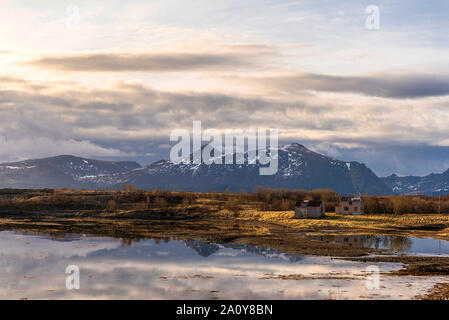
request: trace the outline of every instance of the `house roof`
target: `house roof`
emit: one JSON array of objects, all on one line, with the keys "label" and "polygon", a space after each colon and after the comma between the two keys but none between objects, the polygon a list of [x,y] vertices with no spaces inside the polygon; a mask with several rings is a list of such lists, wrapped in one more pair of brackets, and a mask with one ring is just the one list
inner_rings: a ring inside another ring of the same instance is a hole
[{"label": "house roof", "polygon": [[362,198],[360,197],[349,197],[345,196],[347,197],[342,197],[341,200],[343,202],[352,201],[356,202],[358,201],[362,201]]},{"label": "house roof", "polygon": [[296,202],[296,207],[320,207],[322,205],[322,201],[318,200],[300,200]]}]

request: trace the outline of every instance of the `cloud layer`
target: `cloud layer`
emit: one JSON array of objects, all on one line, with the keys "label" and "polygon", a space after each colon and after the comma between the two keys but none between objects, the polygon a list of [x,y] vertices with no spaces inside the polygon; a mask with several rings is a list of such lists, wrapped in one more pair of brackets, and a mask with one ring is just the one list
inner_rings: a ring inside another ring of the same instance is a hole
[{"label": "cloud layer", "polygon": [[417,98],[449,95],[449,76],[430,75],[422,74],[380,74],[361,76],[334,76],[322,74],[300,74],[284,77],[274,77],[254,80],[263,85],[267,85],[280,91],[298,93],[308,90],[341,93],[354,93],[371,96],[400,99],[409,98]]},{"label": "cloud layer", "polygon": [[[355,147],[357,159],[363,162],[362,151],[382,147],[422,145],[447,146],[449,115],[444,111],[449,102],[448,98],[440,97],[412,100],[404,100],[366,97],[354,103],[354,95],[340,93],[337,100],[327,96],[306,95],[286,100],[264,97],[254,97],[214,93],[173,92],[157,90],[137,82],[118,82],[106,87],[87,87],[75,84],[56,87],[36,82],[2,76],[1,84],[10,89],[0,91],[0,160],[5,161],[66,153],[88,156],[113,157],[132,157],[160,151],[142,147],[149,142],[167,143],[172,130],[179,128],[191,129],[193,121],[202,120],[203,129],[214,128],[221,130],[232,128],[278,128],[281,140],[303,142],[321,152],[338,158],[350,155],[350,150]],[[407,171],[396,166],[402,173]]]},{"label": "cloud layer", "polygon": [[179,71],[220,70],[234,68],[248,67],[254,64],[255,61],[260,59],[262,55],[266,55],[265,51],[254,53],[188,53],[112,53],[98,53],[76,54],[52,56],[46,56],[34,61],[30,61],[30,65],[42,68],[50,68],[59,70],[79,72],[160,72]]}]

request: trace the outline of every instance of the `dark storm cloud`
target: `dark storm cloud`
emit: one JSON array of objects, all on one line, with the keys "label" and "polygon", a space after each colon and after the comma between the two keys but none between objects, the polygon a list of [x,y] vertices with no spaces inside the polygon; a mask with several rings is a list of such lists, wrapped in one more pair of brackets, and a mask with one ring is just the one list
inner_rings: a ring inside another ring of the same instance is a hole
[{"label": "dark storm cloud", "polygon": [[418,98],[449,95],[449,76],[444,76],[420,74],[405,74],[401,75],[383,74],[360,76],[337,76],[317,74],[299,74],[294,76],[265,78],[256,80],[258,82],[279,90],[299,93],[305,90],[346,93],[356,93],[371,96],[400,99],[409,98]]}]

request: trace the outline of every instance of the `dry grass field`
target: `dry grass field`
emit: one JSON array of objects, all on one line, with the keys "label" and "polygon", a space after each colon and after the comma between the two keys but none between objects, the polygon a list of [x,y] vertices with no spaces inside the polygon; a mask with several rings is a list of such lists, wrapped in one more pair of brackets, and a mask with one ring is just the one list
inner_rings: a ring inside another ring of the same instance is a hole
[{"label": "dry grass field", "polygon": [[[5,197],[0,191],[0,217],[45,215],[73,217],[107,217],[138,218],[153,217],[175,219],[224,218],[236,221],[248,221],[286,226],[295,230],[311,232],[330,231],[350,233],[366,233],[411,235],[449,240],[449,215],[446,207],[447,197],[437,198],[420,196],[376,197],[364,197],[367,214],[359,216],[342,216],[332,212],[340,197],[330,190],[296,191],[261,189],[249,194],[171,192],[158,190],[152,191],[135,190],[126,185],[126,191],[24,190],[15,194],[10,189]],[[293,213],[294,205],[297,199],[318,199],[325,202],[327,210],[326,217],[319,219],[295,219]],[[411,212],[399,213],[392,208],[390,212],[380,214],[373,211],[373,202],[382,213],[387,206],[396,203],[406,206],[406,200],[415,205]],[[438,208],[433,212],[428,208]],[[415,213],[420,210],[428,213]]]}]

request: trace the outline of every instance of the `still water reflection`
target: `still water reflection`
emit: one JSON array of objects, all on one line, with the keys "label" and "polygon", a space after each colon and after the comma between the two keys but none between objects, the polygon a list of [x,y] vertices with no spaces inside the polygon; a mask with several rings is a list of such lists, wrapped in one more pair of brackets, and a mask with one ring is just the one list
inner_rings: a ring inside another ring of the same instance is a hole
[{"label": "still water reflection", "polygon": [[449,242],[435,239],[428,239],[412,237],[396,236],[385,236],[363,235],[321,235],[317,236],[311,235],[308,238],[316,240],[336,243],[346,246],[367,248],[384,249],[403,254],[414,255],[434,255],[449,256]]},{"label": "still water reflection", "polygon": [[[322,257],[300,256],[266,248],[232,244],[226,245],[208,244],[196,241],[184,242],[173,240],[167,241],[144,240],[132,243],[125,243],[115,239],[75,235],[59,238],[5,231],[0,233],[0,299],[94,299],[292,299],[391,299],[410,298],[430,288],[439,279],[382,276],[380,289],[368,289],[366,285],[366,264]],[[65,284],[66,277],[65,270],[68,265],[78,265],[81,271],[81,290],[67,290]],[[400,264],[376,264],[384,273],[400,268]],[[301,280],[281,280],[278,275],[296,275]]]}]

